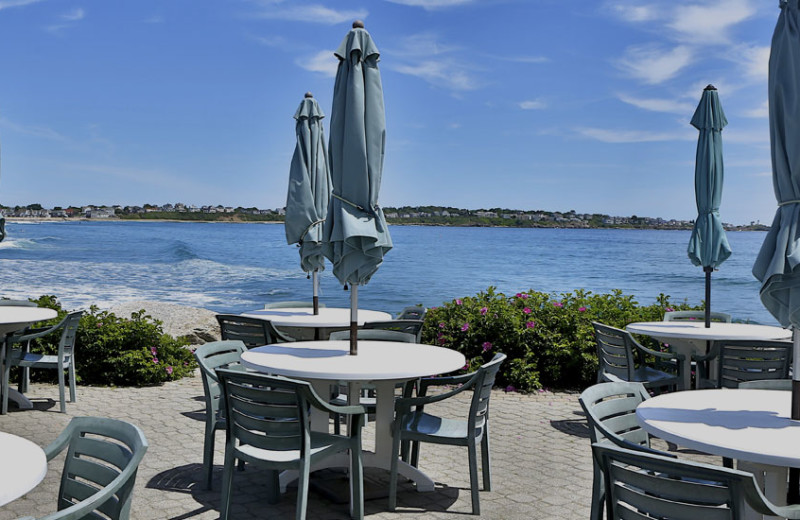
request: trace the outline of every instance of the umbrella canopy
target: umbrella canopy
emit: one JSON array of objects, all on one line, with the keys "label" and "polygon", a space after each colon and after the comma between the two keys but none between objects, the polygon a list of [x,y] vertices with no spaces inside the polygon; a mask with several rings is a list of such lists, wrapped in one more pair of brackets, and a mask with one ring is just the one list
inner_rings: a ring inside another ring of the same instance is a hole
[{"label": "umbrella canopy", "polygon": [[[366,284],[382,263],[384,255],[393,247],[382,210],[377,204],[382,175],[385,144],[385,120],[382,84],[378,63],[380,54],[370,35],[363,27],[363,23],[357,21],[334,54],[340,59],[335,82],[331,119],[329,149],[332,186],[333,190],[324,227],[324,254],[333,263],[333,273],[341,283],[351,285],[351,312],[356,313],[357,297],[357,286]],[[355,332],[351,336],[351,353],[355,350]]]},{"label": "umbrella canopy", "polygon": [[322,253],[322,225],[327,214],[330,194],[330,182],[327,153],[322,123],[324,115],[317,102],[308,92],[295,113],[297,142],[290,168],[285,220],[285,231],[288,244],[299,244],[300,262],[304,272],[324,271],[324,257]]},{"label": "umbrella canopy", "polygon": [[728,243],[719,213],[723,182],[722,130],[728,123],[719,101],[717,90],[713,85],[709,85],[705,89],[690,124],[699,130],[696,155],[695,174],[695,191],[698,214],[689,242],[688,255],[693,264],[704,268],[706,275],[706,296],[705,300],[706,326],[710,326],[710,294],[711,272],[731,255],[731,249]]}]

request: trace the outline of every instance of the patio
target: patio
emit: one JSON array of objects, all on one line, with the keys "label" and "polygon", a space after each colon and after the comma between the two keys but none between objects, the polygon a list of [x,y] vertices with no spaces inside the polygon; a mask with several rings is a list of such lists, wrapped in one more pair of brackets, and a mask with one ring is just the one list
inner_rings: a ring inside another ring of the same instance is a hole
[{"label": "patio", "polygon": [[[73,416],[90,415],[120,418],[136,424],[144,431],[151,446],[138,471],[131,518],[139,520],[158,519],[218,519],[219,485],[222,469],[224,433],[218,433],[213,491],[205,491],[200,484],[203,435],[203,391],[200,376],[149,388],[78,387],[78,403],[68,403],[67,414],[59,414],[53,400],[34,401],[36,410],[19,412],[13,406],[8,415],[0,417],[0,430],[22,436],[42,446],[53,440]],[[495,390],[492,399],[493,492],[481,492],[482,517],[496,519],[576,519],[588,517],[592,478],[588,431],[575,393],[543,393],[524,395]],[[443,519],[469,517],[470,505],[466,450],[462,448],[425,445],[422,449],[420,467],[437,482],[433,493],[417,493],[409,488],[399,490],[397,513],[387,512],[387,499],[366,500],[366,516],[378,519],[419,517]],[[291,487],[276,506],[267,504],[264,494],[262,470],[250,467],[234,476],[235,492],[232,511],[237,519],[289,518],[294,515],[296,493]],[[44,482],[26,496],[0,508],[0,520],[8,520],[25,515],[41,516],[54,510],[61,463],[53,461]],[[309,518],[349,518],[346,504],[333,504],[312,490],[309,497]],[[33,384],[29,396],[58,396],[56,387]],[[365,431],[365,447],[369,448],[373,432],[370,424]],[[466,402],[464,395],[447,406],[454,410]]]}]

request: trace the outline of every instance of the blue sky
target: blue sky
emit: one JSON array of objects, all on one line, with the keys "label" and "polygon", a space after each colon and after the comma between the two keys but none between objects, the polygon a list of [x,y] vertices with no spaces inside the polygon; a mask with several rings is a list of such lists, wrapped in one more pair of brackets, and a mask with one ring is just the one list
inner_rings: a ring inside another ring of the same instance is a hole
[{"label": "blue sky", "polygon": [[495,207],[555,210],[692,219],[696,213],[692,186],[697,131],[688,124],[706,84],[716,84],[729,124],[724,131],[725,183],[721,212],[724,222],[771,222],[776,205],[772,189],[766,91],[769,44],[778,13],[777,1],[735,0],[603,0],[572,2],[549,0],[159,0],[0,0],[0,202],[6,205],[159,204],[176,202],[276,208],[285,203],[289,164],[295,141],[293,115],[305,92],[312,91],[326,114],[330,112],[336,61],[333,52],[356,19],[362,19],[380,49],[387,122],[387,146],[380,203],[385,206],[437,204],[476,209]]}]

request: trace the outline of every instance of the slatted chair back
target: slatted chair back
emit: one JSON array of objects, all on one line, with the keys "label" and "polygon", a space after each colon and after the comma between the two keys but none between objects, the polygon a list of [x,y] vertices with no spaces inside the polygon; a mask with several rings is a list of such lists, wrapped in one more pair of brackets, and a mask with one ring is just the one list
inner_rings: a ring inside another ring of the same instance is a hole
[{"label": "slatted chair back", "polygon": [[632,380],[635,363],[633,352],[629,344],[629,335],[626,331],[596,322],[593,322],[596,340],[598,363],[598,382],[618,380],[627,381]]},{"label": "slatted chair back", "polygon": [[757,488],[752,474],[731,469],[623,449],[613,445],[598,443],[592,446],[594,454],[603,470],[606,482],[606,491],[609,496],[607,518],[611,520],[645,519],[656,518],[664,520],[737,520],[746,518],[746,503],[759,512],[785,512],[781,517],[797,518],[797,506],[777,507],[768,502]]},{"label": "slatted chair back", "polygon": [[[663,321],[704,321],[705,317],[705,311],[673,311],[665,312]],[[710,322],[728,323],[732,323],[732,316],[729,314],[721,312],[712,311],[710,314]]]},{"label": "slatted chair back", "polygon": [[636,382],[607,382],[594,385],[584,390],[579,397],[579,403],[586,414],[590,429],[590,438],[593,443],[608,440],[622,447],[627,447],[633,449],[633,446],[650,448],[650,436],[640,427],[635,414],[636,407],[647,399],[649,395],[643,384]]},{"label": "slatted chair back", "polygon": [[58,496],[57,513],[46,518],[51,519],[99,519],[127,520],[130,515],[132,493],[138,466],[148,448],[148,444],[141,430],[132,424],[120,420],[97,417],[77,417],[72,419],[60,436],[44,450],[49,460],[67,448]]},{"label": "slatted chair back", "polygon": [[225,340],[221,341],[211,342],[198,346],[194,352],[194,356],[200,369],[203,383],[206,405],[206,415],[216,420],[220,407],[221,390],[215,369],[226,368],[245,371],[241,363],[241,354],[247,350],[245,344],[239,340]]},{"label": "slatted chair back", "polygon": [[[707,355],[707,363],[698,362],[698,387],[709,388],[737,388],[741,382],[749,381],[775,379],[788,379],[791,362],[793,345],[791,341],[754,341],[739,340],[735,341],[716,341]],[[716,378],[710,378],[708,374],[716,372]],[[713,365],[716,370],[711,369]]]},{"label": "slatted chair back", "polygon": [[753,380],[740,382],[738,388],[741,389],[761,389],[766,390],[789,391],[792,389],[792,379],[772,379],[770,380]]},{"label": "slatted chair back", "polygon": [[[360,340],[369,340],[390,341],[412,343],[417,343],[416,335],[404,332],[392,330],[372,329],[357,329],[357,338]],[[329,339],[332,340],[349,340],[350,332],[348,329],[343,331],[336,331],[331,333]]]},{"label": "slatted chair back", "polygon": [[492,388],[501,365],[507,357],[504,353],[496,353],[490,362],[484,364],[477,370],[470,407],[468,427],[468,436],[474,436],[482,432],[488,419],[490,397]]},{"label": "slatted chair back", "polygon": [[362,329],[370,329],[396,331],[414,335],[416,342],[421,342],[422,327],[424,322],[422,320],[412,319],[399,319],[395,320],[378,321],[370,322],[365,322]]},{"label": "slatted chair back", "polygon": [[427,308],[417,305],[419,306],[409,306],[404,308],[400,313],[397,318],[399,320],[418,320],[422,321],[425,317],[427,312]]},{"label": "slatted chair back", "polygon": [[58,357],[60,366],[63,366],[67,363],[73,363],[78,328],[83,311],[76,311],[67,315],[63,322],[63,328],[61,337],[59,343]]},{"label": "slatted chair back", "polygon": [[216,318],[220,326],[222,340],[235,340],[242,341],[248,349],[249,348],[270,344],[278,342],[273,330],[271,323],[267,320],[236,315],[224,314],[217,314]]}]

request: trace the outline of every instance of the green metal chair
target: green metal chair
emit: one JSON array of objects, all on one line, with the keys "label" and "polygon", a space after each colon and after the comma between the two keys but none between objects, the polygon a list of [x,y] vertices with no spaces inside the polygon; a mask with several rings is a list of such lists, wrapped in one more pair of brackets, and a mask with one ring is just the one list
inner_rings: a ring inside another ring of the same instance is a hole
[{"label": "green metal chair", "polygon": [[421,340],[423,321],[415,319],[399,319],[395,320],[365,322],[362,329],[396,331],[411,334],[415,337],[415,342],[420,344]]},{"label": "green metal chair", "polygon": [[[6,349],[2,381],[2,402],[0,413],[6,414],[8,409],[8,391],[11,367],[18,366],[22,368],[18,388],[21,393],[27,392],[29,369],[46,369],[57,370],[58,376],[60,407],[60,413],[66,413],[65,394],[65,370],[69,378],[70,402],[76,402],[75,349],[76,333],[83,311],[77,311],[69,314],[58,324],[52,327],[33,329],[28,329],[24,335],[10,335],[6,337]],[[57,331],[61,331],[57,355],[46,355],[30,352],[30,341],[46,336]],[[23,345],[17,349],[13,346],[17,344]]]},{"label": "green metal chair", "polygon": [[[220,380],[228,414],[221,507],[221,520],[229,518],[230,514],[234,464],[236,459],[271,469],[267,484],[269,497],[277,497],[279,493],[278,470],[294,469],[299,473],[297,497],[296,520],[306,518],[310,469],[316,461],[343,451],[350,451],[351,509],[352,517],[361,520],[364,515],[363,471],[361,433],[365,410],[360,406],[333,407],[319,397],[308,382],[259,374],[219,369],[217,373]],[[310,422],[311,406],[325,412],[352,415],[351,428],[347,436],[311,431]]]},{"label": "green metal chair", "polygon": [[[668,311],[670,312],[665,312],[663,321],[703,321],[705,318],[705,311]],[[710,318],[712,322],[731,323],[732,319],[731,315],[721,312],[712,311],[710,314]]]},{"label": "green metal chair", "polygon": [[[389,491],[389,510],[395,510],[397,498],[398,462],[401,452],[401,443],[412,442],[411,464],[416,467],[419,459],[419,443],[424,442],[467,447],[468,454],[472,509],[472,515],[480,515],[478,476],[477,445],[481,447],[483,486],[484,491],[491,491],[491,468],[489,438],[489,403],[492,387],[501,364],[506,358],[505,354],[497,353],[491,361],[483,365],[475,372],[458,376],[421,379],[417,397],[403,397],[395,400],[396,418],[393,425],[393,450]],[[468,416],[464,419],[453,419],[436,416],[425,412],[423,407],[446,400],[469,389],[473,390]],[[426,396],[428,388],[442,385],[459,385],[456,389],[432,396]]]},{"label": "green metal chair", "polygon": [[211,489],[215,438],[215,432],[219,429],[224,429],[226,424],[224,407],[220,407],[221,399],[221,390],[215,370],[219,368],[226,368],[244,371],[244,367],[241,364],[241,354],[247,350],[245,344],[239,340],[233,341],[226,341],[210,342],[197,347],[194,354],[200,369],[203,383],[205,402],[205,425],[203,459],[203,470],[205,477],[205,489]]},{"label": "green metal chair", "polygon": [[[640,427],[635,414],[636,407],[650,397],[643,384],[636,382],[607,382],[594,385],[584,390],[579,397],[579,402],[586,415],[590,432],[591,443],[608,442],[624,448],[649,453],[666,455],[650,447],[650,436]],[[605,491],[602,471],[595,459],[593,469],[594,471],[590,520],[602,520],[605,500]]]},{"label": "green metal chair", "polygon": [[410,306],[406,307],[401,311],[397,317],[398,320],[416,320],[423,321],[428,309],[420,305],[415,306]]},{"label": "green metal chair", "polygon": [[[285,308],[313,308],[313,301],[280,301],[276,302],[265,304],[264,309]],[[319,308],[323,308],[327,306],[323,303],[318,303]]]},{"label": "green metal chair", "polygon": [[789,379],[789,371],[791,363],[793,345],[791,341],[774,340],[770,341],[728,340],[730,341],[715,341],[706,355],[693,355],[692,359],[697,362],[697,388],[738,388],[743,381],[778,379]]},{"label": "green metal chair", "polygon": [[[57,503],[57,512],[41,518],[40,520],[73,520],[96,519],[129,520],[134,485],[138,467],[148,448],[148,443],[140,429],[134,425],[120,420],[97,417],[74,417],[55,441],[44,449],[48,462],[67,448]],[[25,517],[18,520],[33,520],[33,517]]]},{"label": "green metal chair", "polygon": [[[638,343],[627,331],[593,321],[597,345],[598,371],[597,382],[615,382],[626,381],[643,383],[646,388],[657,390],[668,388],[676,388],[683,391],[683,381],[681,373],[682,361],[686,358],[681,354],[655,351],[647,348]],[[655,358],[655,366],[649,366],[648,362],[649,357]]]},{"label": "green metal chair", "polygon": [[216,318],[220,326],[222,340],[237,340],[241,341],[249,348],[270,344],[292,342],[293,339],[281,333],[273,326],[269,320],[228,314],[217,314]]},{"label": "green metal chair", "polygon": [[651,519],[672,520],[743,520],[747,504],[758,513],[792,519],[800,519],[800,505],[776,506],[766,499],[760,490],[753,475],[742,471],[625,449],[609,443],[594,443],[592,447],[594,457],[603,471],[607,497],[607,520]]},{"label": "green metal chair", "polygon": [[743,389],[762,389],[767,390],[788,391],[792,390],[792,379],[770,379],[768,380],[753,380],[740,382],[738,388]]}]

